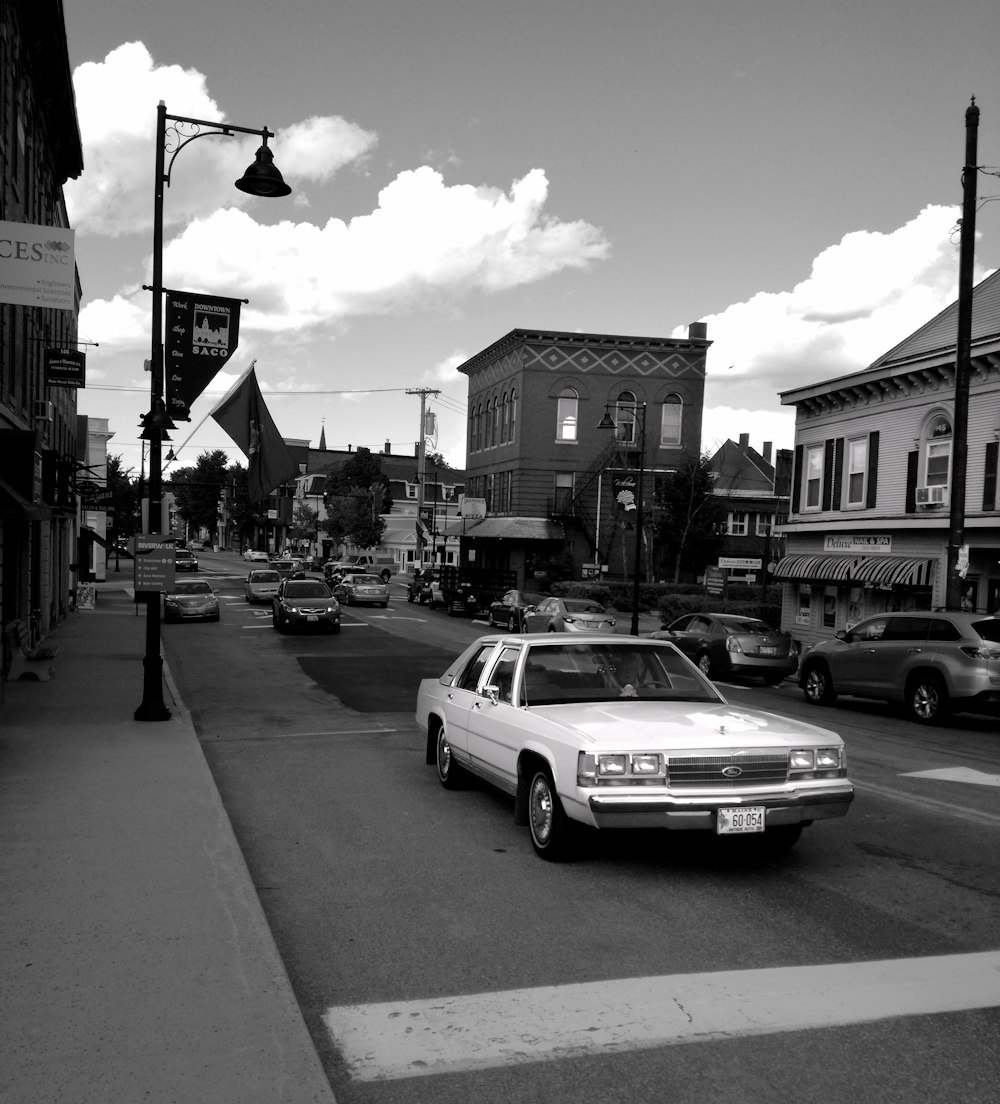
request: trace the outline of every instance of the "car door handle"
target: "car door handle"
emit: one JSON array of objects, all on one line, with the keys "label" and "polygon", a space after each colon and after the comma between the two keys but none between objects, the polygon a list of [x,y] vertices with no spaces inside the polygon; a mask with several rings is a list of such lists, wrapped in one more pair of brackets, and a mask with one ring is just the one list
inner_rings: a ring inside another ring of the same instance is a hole
[{"label": "car door handle", "polygon": [[920,653],[924,650],[920,647],[912,647],[907,649],[907,654],[915,654]]}]

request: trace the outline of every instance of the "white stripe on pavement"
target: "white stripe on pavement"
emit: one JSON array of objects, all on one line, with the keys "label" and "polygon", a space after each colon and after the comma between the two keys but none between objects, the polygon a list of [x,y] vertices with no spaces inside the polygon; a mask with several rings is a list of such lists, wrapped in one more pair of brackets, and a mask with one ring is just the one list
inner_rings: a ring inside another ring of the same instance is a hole
[{"label": "white stripe on pavement", "polygon": [[959,1011],[1000,1005],[1000,951],[964,955],[639,978],[392,1003],[330,1007],[322,1018],[353,1079],[361,1081],[381,1081],[656,1047],[677,1043],[845,1025],[894,1017]]}]

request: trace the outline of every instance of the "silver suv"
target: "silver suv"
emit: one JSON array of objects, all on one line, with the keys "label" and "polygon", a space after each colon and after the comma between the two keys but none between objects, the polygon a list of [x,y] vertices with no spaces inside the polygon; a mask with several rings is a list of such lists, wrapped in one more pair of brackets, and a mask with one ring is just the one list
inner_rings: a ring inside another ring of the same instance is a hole
[{"label": "silver suv", "polygon": [[848,632],[838,632],[836,638],[819,643],[805,655],[800,666],[799,684],[812,704],[831,704],[839,693],[902,703],[910,718],[925,725],[940,722],[953,711],[987,710],[1000,704],[1000,617],[979,614],[940,612],[884,613],[862,620]]}]

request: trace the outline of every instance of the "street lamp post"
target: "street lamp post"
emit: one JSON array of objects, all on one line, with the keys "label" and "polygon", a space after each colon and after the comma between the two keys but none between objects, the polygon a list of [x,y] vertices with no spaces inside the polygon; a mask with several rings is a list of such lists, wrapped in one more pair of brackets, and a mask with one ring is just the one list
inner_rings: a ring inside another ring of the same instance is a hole
[{"label": "street lamp post", "polygon": [[[634,556],[632,590],[632,608],[630,632],[634,636],[638,636],[640,582],[643,529],[643,494],[645,447],[646,443],[646,402],[632,407],[633,420],[637,411],[641,413],[639,432],[638,473],[635,500],[636,511]],[[611,429],[617,433],[618,426],[606,407],[604,416],[598,425],[598,429]]]},{"label": "street lamp post", "polygon": [[[275,135],[265,127],[253,129],[220,122],[167,114],[165,103],[160,101],[157,112],[153,231],[152,284],[146,288],[152,292],[151,387],[150,411],[142,419],[142,439],[149,442],[148,505],[149,533],[161,533],[162,467],[162,446],[167,430],[175,428],[165,405],[162,320],[163,274],[163,211],[164,189],[169,186],[173,163],[181,149],[197,138],[211,136],[233,136],[238,133],[260,135],[262,142],[252,163],[234,186],[249,194],[262,197],[281,197],[291,193],[275,165],[266,141]],[[172,716],[163,699],[162,660],[160,652],[160,592],[146,592],[147,615],[142,702],[133,716],[140,721],[162,721]]]}]

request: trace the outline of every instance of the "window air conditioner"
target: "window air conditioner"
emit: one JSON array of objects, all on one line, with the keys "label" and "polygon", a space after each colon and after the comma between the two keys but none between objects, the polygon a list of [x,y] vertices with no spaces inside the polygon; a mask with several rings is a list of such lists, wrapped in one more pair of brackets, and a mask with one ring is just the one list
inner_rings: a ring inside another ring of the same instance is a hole
[{"label": "window air conditioner", "polygon": [[946,486],[929,486],[916,488],[915,502],[919,505],[939,505],[943,504],[947,501],[948,489]]},{"label": "window air conditioner", "polygon": [[35,421],[45,421],[52,422],[54,413],[54,407],[52,402],[48,400],[35,400],[33,406]]}]

